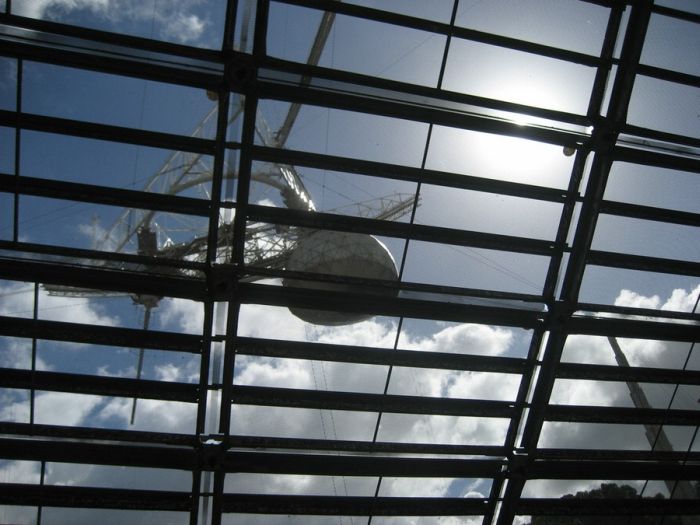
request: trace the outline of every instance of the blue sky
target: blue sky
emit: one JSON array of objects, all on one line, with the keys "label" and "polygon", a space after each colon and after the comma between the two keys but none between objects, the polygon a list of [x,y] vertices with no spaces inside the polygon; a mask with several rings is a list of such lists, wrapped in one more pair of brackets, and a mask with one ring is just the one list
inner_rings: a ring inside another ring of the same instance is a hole
[{"label": "blue sky", "polygon": [[[40,114],[189,136],[216,104],[201,90],[27,62],[23,66],[23,111]],[[447,61],[444,89],[581,114],[585,113],[595,70],[480,44],[456,40]],[[15,0],[12,7],[19,14],[208,48],[217,48],[223,31],[224,0],[73,0]],[[175,152],[52,134],[22,131],[19,164],[20,175],[142,190]],[[434,127],[426,168],[560,189],[566,187],[573,161],[556,146],[438,126]],[[320,61],[323,66],[435,87],[445,37],[338,16]],[[286,145],[292,149],[420,167],[429,125],[304,105]],[[607,19],[607,9],[578,2],[518,1],[461,1],[456,24],[597,55]],[[408,249],[404,277],[407,281],[528,293],[541,292],[548,258],[412,241]],[[416,223],[553,240],[562,205],[424,184]],[[129,425],[131,399],[42,392],[35,399],[36,422],[191,433],[194,429],[195,406],[140,399],[134,428]],[[21,241],[108,250],[113,245],[100,240],[124,209],[22,196],[19,211],[19,237]],[[235,383],[313,389],[382,393],[387,367],[251,357],[237,360]],[[689,312],[700,290],[698,278],[589,267],[584,278],[581,301]],[[241,309],[238,335],[392,348],[397,337],[398,318],[376,318],[341,328],[308,325],[281,308],[245,304]],[[236,406],[232,433],[371,440],[377,414]],[[397,341],[401,349],[525,357],[531,332],[509,328],[407,319]],[[605,196],[613,200],[700,213],[700,184],[696,174],[616,163]],[[698,262],[700,256],[697,229],[606,217],[600,220],[593,248]],[[388,393],[463,398],[514,400],[520,377],[506,374],[467,373],[395,368]],[[378,438],[388,441],[501,444],[507,428],[506,420],[386,414]],[[630,122],[664,131],[700,137],[700,91],[694,87],[669,88],[652,79],[637,82],[630,107]],[[298,170],[318,209],[353,214],[338,208],[390,194],[413,194],[416,184],[319,170]],[[37,367],[44,370],[135,377],[138,349],[37,342]],[[38,288],[38,318],[114,326],[141,327],[143,312],[129,297],[55,297]],[[687,23],[654,16],[642,62],[698,76],[700,63],[689,50],[700,45],[699,33]],[[273,56],[304,63],[322,13],[272,2],[267,50]],[[129,486],[139,479],[150,488],[189,490],[187,476],[161,472],[50,464],[46,483]],[[377,479],[246,476],[228,476],[227,491],[258,490],[285,493],[372,495]],[[592,442],[614,447],[648,448],[641,426],[620,429],[553,423],[544,429],[540,445],[585,447]],[[551,402],[631,407],[625,385],[559,380]],[[488,480],[433,480],[385,479],[381,488],[384,495],[488,495]],[[689,345],[629,339],[620,341],[633,366],[682,367]],[[144,379],[198,382],[199,357],[148,350],[144,362]],[[166,297],[154,311],[152,328],[187,333],[202,333],[203,305]],[[563,361],[615,364],[607,340],[576,335],[568,340]],[[0,281],[0,315],[31,317],[35,290],[32,284]],[[445,22],[449,21],[451,1],[359,2],[352,2]],[[206,231],[205,220],[158,215],[160,242],[179,241]],[[31,367],[31,340],[1,337],[1,367]],[[0,390],[3,419],[28,422],[29,400],[27,391]],[[14,109],[16,62],[0,59],[0,109]],[[39,465],[26,462],[2,462],[0,479],[36,483]],[[531,483],[525,493],[543,496],[581,490],[592,483],[576,481]],[[0,171],[14,174],[14,133],[0,127]],[[280,126],[290,105],[266,100],[260,102],[261,116],[273,130]],[[0,193],[0,239],[12,239],[12,197]],[[282,197],[267,185],[254,182],[252,201],[281,207]],[[33,510],[0,507],[0,517],[32,524]],[[676,397],[676,407],[697,409],[698,388],[687,387]],[[671,398],[668,389],[645,385],[650,400],[664,407]],[[694,448],[687,429],[668,429],[674,446]],[[382,239],[398,263],[401,259],[403,240]],[[61,523],[68,511],[46,510],[44,523]],[[75,511],[70,520],[87,523],[95,518],[89,511]],[[208,183],[184,193],[205,198]],[[182,523],[187,517],[157,516],[161,522]],[[118,522],[124,516],[107,513],[103,523]],[[690,368],[700,368],[698,350],[690,358]],[[511,115],[519,124],[533,123],[529,117]],[[204,172],[213,160],[203,157],[200,167]],[[137,522],[152,522],[153,516],[142,514]],[[404,523],[438,523],[423,519]]]}]

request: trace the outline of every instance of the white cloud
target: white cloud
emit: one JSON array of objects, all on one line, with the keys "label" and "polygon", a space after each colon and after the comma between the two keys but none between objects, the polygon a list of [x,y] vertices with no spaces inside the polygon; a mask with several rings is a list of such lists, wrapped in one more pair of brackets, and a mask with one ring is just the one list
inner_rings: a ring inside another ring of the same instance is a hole
[{"label": "white cloud", "polygon": [[[39,318],[48,320],[70,322],[79,322],[92,325],[115,326],[119,324],[119,320],[115,317],[105,314],[102,308],[89,299],[82,297],[68,297],[57,295],[50,295],[45,288],[40,287],[38,296],[39,304]],[[34,305],[34,290],[32,284],[19,282],[0,286],[0,297],[4,298],[0,304],[0,315],[19,317],[32,317]]]},{"label": "white cloud", "polygon": [[205,4],[204,0],[154,0],[145,2],[141,0],[20,0],[13,2],[13,13],[34,18],[56,19],[61,20],[64,14],[74,12],[88,13],[114,25],[126,22],[152,23],[158,37],[182,43],[192,43],[202,38],[210,22],[191,11],[196,7]]},{"label": "white cloud", "polygon": [[700,285],[689,291],[682,289],[674,289],[668,298],[662,304],[659,295],[645,296],[626,289],[621,290],[616,299],[614,305],[619,306],[679,311],[686,312],[691,312],[697,300],[698,294],[700,294]]},{"label": "white cloud", "polygon": [[201,334],[203,329],[203,324],[204,312],[202,303],[178,298],[166,298],[161,300],[158,306],[153,312],[153,316],[155,320],[155,325],[162,329],[170,329],[187,333]]}]

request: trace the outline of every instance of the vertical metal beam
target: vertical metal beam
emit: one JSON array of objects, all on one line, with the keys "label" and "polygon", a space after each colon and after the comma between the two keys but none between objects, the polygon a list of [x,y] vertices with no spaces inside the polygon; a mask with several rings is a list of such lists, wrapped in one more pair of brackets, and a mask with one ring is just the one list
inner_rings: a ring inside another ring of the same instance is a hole
[{"label": "vertical metal beam", "polygon": [[[532,405],[523,434],[523,444],[526,453],[536,451],[544,419],[544,414],[556,377],[556,371],[568,333],[567,324],[577,306],[580,289],[603,195],[612,161],[612,154],[620,129],[625,123],[630,99],[643,44],[651,14],[652,0],[644,0],[633,5],[626,31],[625,38],[606,116],[596,121],[591,141],[594,157],[573,244],[562,287],[561,300],[550,307],[547,323],[550,329],[550,336],[544,352],[542,366],[533,397]],[[524,484],[518,483],[508,487],[497,523],[503,525],[512,523],[514,516],[514,508]],[[618,16],[614,10],[610,16],[606,38],[608,48],[603,50],[604,54],[609,53],[609,48],[614,42],[611,32],[618,23],[612,18]],[[593,94],[591,102],[600,104],[605,83],[600,79],[603,74],[599,71],[597,86],[598,92]]]}]

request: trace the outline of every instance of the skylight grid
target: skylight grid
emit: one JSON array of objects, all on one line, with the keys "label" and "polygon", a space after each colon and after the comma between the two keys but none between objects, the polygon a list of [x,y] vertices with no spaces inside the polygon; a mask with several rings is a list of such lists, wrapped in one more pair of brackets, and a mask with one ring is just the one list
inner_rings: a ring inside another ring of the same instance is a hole
[{"label": "skylight grid", "polygon": [[0,2],[0,389],[0,521],[23,523],[223,523],[542,524],[594,519],[603,513],[641,522],[690,523],[700,517],[698,456],[699,316],[697,175],[700,171],[697,108],[698,70],[692,54],[700,21],[690,2],[526,1],[379,2],[372,0],[255,0],[84,2]]}]

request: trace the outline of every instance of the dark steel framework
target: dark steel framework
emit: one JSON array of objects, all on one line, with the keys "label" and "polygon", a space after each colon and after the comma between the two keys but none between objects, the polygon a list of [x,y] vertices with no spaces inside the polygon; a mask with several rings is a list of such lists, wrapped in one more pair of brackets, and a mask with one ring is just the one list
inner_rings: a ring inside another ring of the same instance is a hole
[{"label": "dark steel framework", "polygon": [[[700,139],[628,125],[627,110],[636,77],[645,76],[700,88],[700,77],[639,64],[652,12],[700,24],[700,16],[640,1],[592,1],[609,8],[609,21],[599,57],[457,27],[450,25],[328,0],[279,0],[285,3],[421,30],[446,37],[445,58],[452,38],[466,39],[596,68],[587,115],[577,115],[403,83],[272,58],[265,53],[269,0],[257,1],[252,54],[234,51],[233,30],[239,9],[236,0],[229,0],[222,50],[211,51],[11,15],[0,14],[2,53],[19,61],[16,111],[0,110],[0,125],[16,129],[16,159],[20,148],[20,131],[32,130],[206,154],[215,158],[211,200],[28,177],[19,172],[0,174],[0,191],[14,197],[14,238],[1,242],[0,278],[11,281],[70,286],[194,300],[204,304],[204,325],[199,336],[41,320],[0,317],[0,335],[15,337],[185,352],[202,356],[198,385],[31,370],[0,369],[1,388],[93,394],[186,402],[197,406],[196,429],[191,435],[0,421],[0,455],[5,459],[177,469],[192,473],[190,493],[4,483],[0,489],[0,503],[12,505],[187,511],[192,524],[200,523],[203,503],[211,507],[211,523],[220,523],[224,513],[366,516],[461,515],[483,516],[483,523],[509,524],[518,515],[622,514],[637,515],[700,514],[698,499],[567,501],[522,497],[524,483],[534,479],[620,479],[699,480],[700,456],[694,451],[541,449],[537,444],[546,421],[698,426],[698,411],[554,405],[549,401],[556,378],[700,385],[698,371],[560,363],[565,341],[572,334],[695,342],[700,338],[700,315],[581,303],[578,297],[585,269],[594,266],[700,277],[700,263],[595,250],[590,247],[601,214],[700,227],[699,214],[605,200],[604,191],[612,163],[617,161],[700,173]],[[550,260],[542,293],[529,295],[402,282],[363,283],[413,293],[394,298],[275,286],[245,280],[250,274],[284,278],[285,270],[246,267],[243,256],[245,229],[252,222],[367,233],[403,239],[539,255]],[[445,126],[524,138],[575,148],[575,160],[566,191],[436,171],[270,147],[254,143],[256,109],[261,98],[356,111]],[[265,161],[415,182],[425,183],[562,204],[562,213],[554,242],[471,231],[260,206],[249,202],[252,162]],[[30,114],[22,111],[22,62],[30,60],[194,87],[218,93],[219,116],[215,138],[205,139]],[[242,304],[291,306],[522,328],[532,331],[526,358],[487,357],[257,339],[236,336],[239,310]],[[18,197],[37,196],[189,214],[209,220],[207,261],[189,262],[28,243],[18,238]],[[514,402],[371,394],[234,385],[235,358],[248,355],[422,368],[519,374],[521,383]],[[383,413],[430,414],[506,418],[510,423],[502,446],[383,442],[353,441],[231,435],[231,408],[233,404],[361,411]],[[487,498],[410,498],[231,494],[223,489],[227,474],[240,472],[337,476],[491,478],[491,491]],[[216,262],[218,222],[222,208],[235,208],[233,259],[225,264]],[[474,112],[474,108],[508,111],[550,119],[552,127],[523,126]],[[233,151],[239,154],[236,204],[223,200],[224,157]],[[231,92],[245,95],[241,141],[226,138]],[[218,433],[206,433],[207,391],[222,395]],[[224,346],[222,378],[210,380],[213,345]],[[215,303],[229,302],[225,334],[214,331]],[[509,300],[501,307],[470,304],[469,297]],[[518,308],[514,303],[547,305],[540,310]],[[613,52],[618,39],[623,39],[619,58]],[[605,86],[612,86],[604,114]],[[590,134],[570,130],[590,125]],[[210,491],[201,481],[213,477]]]}]

